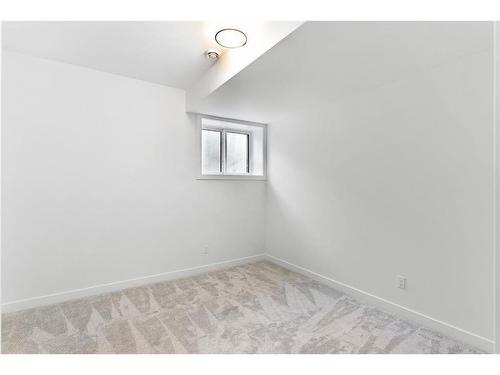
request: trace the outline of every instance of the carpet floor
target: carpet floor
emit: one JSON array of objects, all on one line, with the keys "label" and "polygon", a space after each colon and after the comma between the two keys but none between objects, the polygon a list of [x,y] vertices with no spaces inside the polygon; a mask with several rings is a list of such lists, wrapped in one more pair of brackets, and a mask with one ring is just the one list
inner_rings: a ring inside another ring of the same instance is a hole
[{"label": "carpet floor", "polygon": [[287,270],[267,261],[254,263],[176,280],[162,282],[43,307],[2,315],[2,353],[482,353],[477,349],[361,302],[347,295],[302,275]]}]

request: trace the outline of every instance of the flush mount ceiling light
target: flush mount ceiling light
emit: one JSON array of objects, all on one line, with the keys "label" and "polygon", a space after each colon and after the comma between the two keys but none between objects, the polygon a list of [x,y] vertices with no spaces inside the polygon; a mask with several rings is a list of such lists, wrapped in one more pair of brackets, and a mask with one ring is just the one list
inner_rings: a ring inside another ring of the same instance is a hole
[{"label": "flush mount ceiling light", "polygon": [[226,28],[221,30],[216,33],[215,38],[216,42],[223,47],[228,48],[236,48],[244,46],[247,42],[247,38],[245,34],[240,30],[232,28]]}]

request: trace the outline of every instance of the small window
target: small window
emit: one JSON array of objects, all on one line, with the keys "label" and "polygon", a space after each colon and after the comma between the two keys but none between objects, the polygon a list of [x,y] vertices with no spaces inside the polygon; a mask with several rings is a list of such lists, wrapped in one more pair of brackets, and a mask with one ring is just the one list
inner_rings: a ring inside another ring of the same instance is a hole
[{"label": "small window", "polygon": [[225,178],[229,177],[244,178],[252,178],[264,179],[264,173],[265,127],[260,124],[234,122],[211,118],[202,118],[201,123],[201,178]]}]

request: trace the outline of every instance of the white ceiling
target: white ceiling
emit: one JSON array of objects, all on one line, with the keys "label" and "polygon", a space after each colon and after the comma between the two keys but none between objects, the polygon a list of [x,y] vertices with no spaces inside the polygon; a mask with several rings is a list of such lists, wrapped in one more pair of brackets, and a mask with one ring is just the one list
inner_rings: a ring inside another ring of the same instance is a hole
[{"label": "white ceiling", "polygon": [[[492,24],[487,22],[308,22],[297,29],[209,96],[200,111],[231,117],[268,121],[289,106],[297,106],[307,98],[308,102],[325,98],[331,100],[403,78],[411,73],[469,53],[492,49]],[[187,90],[213,66],[204,56],[206,49],[214,47],[213,32],[219,25],[207,22],[97,21],[51,22],[3,22],[3,47],[18,52],[82,66]],[[270,23],[264,28],[291,29],[296,27],[293,23]]]},{"label": "white ceiling", "polygon": [[287,113],[300,113],[301,108],[311,110],[320,105],[326,105],[337,99],[405,78],[418,71],[432,67],[468,54],[484,51],[492,53],[493,43],[492,23],[488,22],[307,22],[280,42],[209,96],[199,108],[200,112],[228,117],[265,122],[271,122]]},{"label": "white ceiling", "polygon": [[141,22],[117,21],[51,22],[3,22],[3,48],[26,54],[68,63],[178,88],[187,89],[212,65],[205,57],[203,52],[214,46],[211,34],[207,33],[207,22],[157,22],[147,21]]}]

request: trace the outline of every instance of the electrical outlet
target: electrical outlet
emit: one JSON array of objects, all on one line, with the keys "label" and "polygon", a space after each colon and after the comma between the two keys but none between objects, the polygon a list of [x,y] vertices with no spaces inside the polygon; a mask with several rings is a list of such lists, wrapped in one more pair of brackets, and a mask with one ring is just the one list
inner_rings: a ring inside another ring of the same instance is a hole
[{"label": "electrical outlet", "polygon": [[406,289],[406,278],[403,276],[397,276],[397,285],[399,289]]},{"label": "electrical outlet", "polygon": [[207,245],[205,245],[203,249],[203,255],[208,255],[209,251],[209,246]]}]

